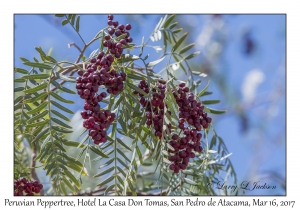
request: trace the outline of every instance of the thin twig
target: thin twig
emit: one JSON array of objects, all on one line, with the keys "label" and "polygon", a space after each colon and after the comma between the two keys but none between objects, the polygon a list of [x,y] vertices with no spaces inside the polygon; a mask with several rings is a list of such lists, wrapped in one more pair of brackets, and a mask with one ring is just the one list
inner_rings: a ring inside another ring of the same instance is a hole
[{"label": "thin twig", "polygon": [[141,71],[145,70],[153,72],[153,69],[151,68],[135,67],[134,69]]},{"label": "thin twig", "polygon": [[69,49],[72,45],[73,46],[78,49],[79,52],[81,52],[81,50],[79,46],[74,42],[73,42],[69,44],[68,43]]},{"label": "thin twig", "polygon": [[[30,169],[31,173],[31,177],[32,176],[34,180],[38,181],[40,184],[40,181],[37,175],[35,170],[36,162],[35,157],[36,159],[37,149],[35,142],[33,146],[34,147],[33,150],[32,155],[31,170]],[[41,196],[45,194],[44,193],[43,189],[41,189],[40,194]]]}]

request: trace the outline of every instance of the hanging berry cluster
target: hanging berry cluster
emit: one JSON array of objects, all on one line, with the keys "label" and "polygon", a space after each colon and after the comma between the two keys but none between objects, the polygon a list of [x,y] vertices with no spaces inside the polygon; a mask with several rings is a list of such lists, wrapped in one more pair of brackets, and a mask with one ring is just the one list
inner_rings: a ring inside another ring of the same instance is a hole
[{"label": "hanging berry cluster", "polygon": [[[181,138],[177,133],[173,134],[169,143],[175,150],[167,149],[171,154],[168,159],[171,163],[169,167],[175,173],[179,173],[180,170],[186,169],[190,159],[195,157],[195,152],[202,152],[203,149],[200,143],[203,134],[197,132],[208,127],[212,120],[204,111],[204,106],[199,102],[197,102],[193,94],[189,92],[189,88],[185,87],[185,83],[180,83],[177,91],[172,90],[172,92],[179,108],[179,117],[178,128],[183,131],[183,135]],[[160,138],[162,137],[164,106],[166,106],[163,101],[165,97],[165,90],[166,86],[162,83],[158,83],[157,86],[159,90],[158,92],[154,87],[151,92],[154,92],[150,101],[144,98],[142,94],[136,91],[133,91],[134,94],[139,95],[141,105],[146,108],[146,115],[147,119],[146,123],[149,127],[153,123],[155,131],[155,135]],[[138,86],[142,90],[148,94],[150,87],[146,81],[142,80]],[[169,133],[171,129],[171,125],[168,125]],[[167,112],[171,115],[170,111]],[[152,104],[152,110],[150,109]]]},{"label": "hanging berry cluster", "polygon": [[[143,94],[140,93],[136,91],[133,91],[134,94],[139,95],[139,97],[141,97],[139,101],[142,106],[146,108],[146,115],[147,119],[146,123],[149,127],[153,122],[155,132],[155,136],[159,137],[161,140],[162,136],[163,126],[164,113],[164,109],[165,105],[163,101],[165,97],[166,86],[162,83],[161,82],[157,82],[156,86],[159,90],[152,88],[152,90],[153,94],[151,99],[149,100],[143,97]],[[141,89],[146,93],[148,94],[149,92],[149,87],[148,83],[144,80],[141,80],[139,85],[137,86]],[[166,125],[168,126],[169,132],[171,131],[171,124]],[[168,109],[168,112],[171,116],[171,113]]]},{"label": "hanging berry cluster", "polygon": [[21,178],[17,180],[16,180],[14,184],[14,196],[24,196],[22,195],[30,196],[34,196],[34,193],[39,194],[41,190],[43,187],[44,186],[37,181],[30,181],[25,178]]},{"label": "hanging berry cluster", "polygon": [[[125,31],[131,29],[130,23],[125,26],[121,24],[119,26],[117,21],[113,21],[113,15],[108,15],[108,25],[113,26],[108,29],[103,42],[103,46],[107,48],[106,53],[102,52],[99,53],[96,58],[92,58],[86,67],[86,71],[81,70],[77,71],[79,76],[76,80],[77,82],[76,86],[77,92],[82,99],[85,99],[84,109],[81,113],[82,118],[84,119],[83,126],[89,130],[89,134],[92,138],[95,144],[103,143],[107,141],[106,131],[115,118],[115,114],[110,112],[110,110],[101,109],[99,102],[100,102],[108,95],[104,92],[98,94],[98,90],[101,85],[105,86],[107,93],[115,95],[119,94],[123,90],[124,86],[123,82],[126,78],[126,72],[118,72],[111,67],[114,60],[120,57],[123,51],[123,48],[125,44],[132,42],[129,32]],[[125,38],[115,42],[114,38],[121,36],[122,34],[126,34]]]},{"label": "hanging berry cluster", "polygon": [[[108,25],[113,27],[108,29],[108,33],[105,37],[104,36],[105,40],[103,43],[104,47],[107,47],[109,50],[111,54],[112,54],[117,58],[118,58],[122,55],[123,49],[123,45],[127,44],[132,42],[132,38],[130,37],[130,33],[127,31],[125,30],[130,30],[132,25],[128,24],[125,26],[122,24],[119,25],[118,21],[113,21],[114,18],[113,15],[108,15]],[[116,38],[124,34],[126,34],[125,37],[118,42],[115,42],[110,39],[112,38],[114,34]]]}]

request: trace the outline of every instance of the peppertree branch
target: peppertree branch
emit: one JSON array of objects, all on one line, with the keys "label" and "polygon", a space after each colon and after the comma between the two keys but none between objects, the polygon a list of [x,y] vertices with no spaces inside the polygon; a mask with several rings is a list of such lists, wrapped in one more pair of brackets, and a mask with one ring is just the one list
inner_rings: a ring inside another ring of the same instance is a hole
[{"label": "peppertree branch", "polygon": [[[34,159],[36,159],[37,149],[35,142],[33,145],[32,159],[31,162],[31,167],[30,172],[31,170],[31,175],[33,178],[34,179],[40,183],[40,181],[36,173],[35,168],[36,164],[36,160]],[[43,189],[41,189],[40,194],[40,195],[44,195],[44,193]]]}]

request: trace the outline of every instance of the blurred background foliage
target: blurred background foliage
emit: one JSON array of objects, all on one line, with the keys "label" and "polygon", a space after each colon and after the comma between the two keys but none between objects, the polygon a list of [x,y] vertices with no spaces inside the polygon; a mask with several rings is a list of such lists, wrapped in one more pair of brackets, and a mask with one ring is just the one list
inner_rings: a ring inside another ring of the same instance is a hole
[{"label": "blurred background foliage", "polygon": [[[179,14],[175,19],[180,27],[190,33],[184,44],[196,43],[195,48],[202,53],[190,60],[190,66],[195,72],[199,72],[201,81],[198,89],[203,89],[210,79],[209,91],[213,92],[209,99],[218,99],[222,102],[213,106],[218,109],[226,109],[228,113],[221,115],[212,115],[215,129],[225,142],[229,152],[233,153],[230,158],[237,174],[238,183],[246,181],[265,183],[272,185],[276,185],[276,189],[246,191],[245,195],[286,195],[286,15],[268,15],[192,14]],[[52,51],[51,55],[58,60],[66,60],[74,62],[78,56],[77,49],[68,45],[73,42],[81,47],[81,41],[71,27],[61,27],[61,20],[53,15],[15,15],[15,28],[14,65],[22,68],[24,66],[18,56],[32,59],[39,56],[34,47],[41,46],[45,52]],[[140,44],[143,36],[147,39],[151,34],[162,15],[119,14],[114,16],[121,22],[129,23],[133,26],[130,32],[136,45]],[[98,31],[106,26],[106,15],[98,15],[86,14],[81,16],[81,35],[86,40],[90,40]],[[75,95],[72,99],[77,103],[70,107],[75,113],[71,119],[74,132],[68,139],[76,139],[82,127],[80,112],[83,106],[83,100]],[[161,40],[149,43],[149,47],[145,48],[145,52],[150,54],[150,61],[156,60],[162,53]],[[92,189],[100,181],[90,176],[83,179],[83,189],[88,188]],[[37,171],[47,190],[51,184],[49,178],[43,176],[44,172],[40,167]],[[173,66],[176,76],[182,80],[187,80],[184,73],[176,70],[177,66]],[[99,48],[100,42],[93,44],[86,52],[87,58],[94,49]],[[97,174],[98,168],[86,166],[90,175]],[[154,70],[157,74],[164,66],[159,65]],[[74,83],[69,83],[65,87],[74,88]],[[79,151],[69,151],[74,157]],[[139,54],[134,50],[131,54]],[[97,157],[89,157],[93,159]]]}]

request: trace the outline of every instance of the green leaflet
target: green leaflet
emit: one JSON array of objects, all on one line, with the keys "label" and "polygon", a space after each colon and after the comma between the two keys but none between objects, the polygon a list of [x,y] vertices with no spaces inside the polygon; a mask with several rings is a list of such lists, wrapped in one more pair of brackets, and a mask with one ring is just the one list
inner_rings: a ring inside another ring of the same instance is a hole
[{"label": "green leaflet", "polygon": [[122,145],[122,146],[128,150],[132,151],[132,149],[127,145],[123,142],[122,141],[121,139],[117,138],[117,142]]},{"label": "green leaflet", "polygon": [[67,100],[62,97],[54,92],[52,92],[49,94],[58,100],[65,103],[71,104],[75,104],[75,102],[71,100]]},{"label": "green leaflet", "polygon": [[26,125],[27,128],[35,127],[42,126],[48,123],[49,120],[48,119],[40,122],[39,122]]},{"label": "green leaflet", "polygon": [[122,157],[129,162],[130,162],[130,159],[122,152],[124,151],[121,151],[118,147],[117,150],[120,155],[121,154]]},{"label": "green leaflet", "polygon": [[65,196],[67,195],[67,192],[64,184],[62,184],[64,183],[60,181],[59,183],[60,187],[60,188]]},{"label": "green leaflet", "polygon": [[137,152],[141,165],[143,162],[143,158],[140,150],[138,146],[136,146],[136,152]]},{"label": "green leaflet", "polygon": [[205,93],[209,86],[210,82],[208,80],[208,83],[202,91],[201,89],[201,92],[197,94],[196,98],[198,99]]},{"label": "green leaflet", "polygon": [[20,78],[18,78],[14,80],[14,83],[23,83],[27,80]]},{"label": "green leaflet", "polygon": [[31,118],[27,121],[27,125],[28,124],[36,120],[40,119],[44,117],[48,114],[48,111],[46,110],[41,113]]},{"label": "green leaflet", "polygon": [[101,156],[101,157],[108,158],[109,158],[106,154],[101,151],[101,150],[94,146],[90,146],[90,149],[95,153]]},{"label": "green leaflet", "polygon": [[109,173],[114,170],[114,166],[111,167],[93,176],[94,178],[97,177],[104,175],[108,173]]},{"label": "green leaflet", "polygon": [[76,32],[79,32],[79,26],[80,16],[78,16],[76,20],[76,27],[75,25]]},{"label": "green leaflet", "polygon": [[201,53],[199,52],[195,52],[191,54],[186,56],[186,57],[183,58],[183,60],[187,60],[192,58],[198,55],[199,54]]},{"label": "green leaflet", "polygon": [[66,121],[71,122],[69,121],[71,120],[62,114],[55,110],[51,110],[52,113],[57,116]]},{"label": "green leaflet", "polygon": [[117,62],[126,62],[133,61],[139,59],[139,57],[135,55],[127,54],[122,54],[122,55],[118,60],[117,58]]},{"label": "green leaflet", "polygon": [[63,148],[64,147],[57,142],[54,142],[55,146],[61,150],[61,151],[65,152],[67,151]]},{"label": "green leaflet", "polygon": [[64,177],[63,176],[63,181],[73,193],[74,195],[76,192],[74,188],[68,180]]},{"label": "green leaflet", "polygon": [[68,125],[56,118],[52,117],[51,120],[61,126],[67,128],[72,129],[72,127]]},{"label": "green leaflet", "polygon": [[[52,67],[46,64],[42,63],[28,62],[24,62],[24,66],[25,65],[38,68],[44,69],[48,69],[48,70],[52,69]],[[49,74],[48,76],[50,76]]]},{"label": "green leaflet", "polygon": [[67,140],[63,140],[62,143],[67,146],[72,147],[76,147],[76,149],[80,144],[80,149],[81,148],[82,148],[85,146],[81,144],[81,146],[80,143],[78,142]]},{"label": "green leaflet", "polygon": [[116,159],[114,158],[109,159],[106,163],[105,163],[98,168],[100,169],[109,165]]},{"label": "green leaflet", "polygon": [[34,142],[38,141],[38,140],[46,134],[48,135],[51,133],[48,133],[49,129],[50,128],[46,128],[38,134],[33,141]]},{"label": "green leaflet", "polygon": [[104,195],[107,195],[111,189],[112,190],[114,187],[114,185],[110,185],[112,186],[107,187],[104,193]]},{"label": "green leaflet", "polygon": [[195,43],[191,44],[190,44],[182,48],[179,52],[179,54],[183,54],[184,53],[196,45]]},{"label": "green leaflet", "polygon": [[184,178],[184,182],[188,183],[188,184],[197,186],[199,185],[195,182],[187,178]]},{"label": "green leaflet", "polygon": [[131,89],[135,90],[140,93],[144,95],[144,96],[148,94],[146,93],[141,89],[134,85],[130,83],[126,83],[130,88]]},{"label": "green leaflet", "polygon": [[163,26],[164,26],[164,28],[168,27],[169,25],[176,16],[175,14],[173,15],[171,15],[165,22]]},{"label": "green leaflet", "polygon": [[200,102],[205,105],[212,104],[216,104],[220,102],[220,100],[205,100]]},{"label": "green leaflet", "polygon": [[41,105],[36,108],[32,110],[27,112],[26,114],[29,115],[34,114],[41,111],[43,109],[47,106],[48,102],[46,100],[45,102],[41,104]]},{"label": "green leaflet", "polygon": [[14,92],[19,92],[24,90],[24,87],[16,87],[15,89],[14,87]]},{"label": "green leaflet", "polygon": [[73,162],[71,163],[72,162],[67,162],[67,163],[66,165],[70,168],[74,170],[79,173],[80,173],[84,176],[87,176],[88,175],[85,167],[77,165],[76,166]]},{"label": "green leaflet", "polygon": [[64,172],[69,179],[70,177],[70,180],[74,183],[78,190],[82,189],[81,188],[80,185],[78,181],[74,176],[69,170],[64,170]]},{"label": "green leaflet", "polygon": [[[183,34],[178,40],[174,46],[172,51],[175,52],[177,49],[185,39],[187,37],[188,33],[189,32],[187,32]],[[174,30],[173,33],[176,33],[177,33],[177,30],[180,30],[178,29],[177,28],[176,32]],[[180,32],[182,30],[181,28]]]},{"label": "green leaflet", "polygon": [[48,84],[46,83],[42,83],[44,84],[41,84],[35,87],[25,90],[24,93],[33,93],[46,88]]},{"label": "green leaflet", "polygon": [[51,104],[64,111],[71,114],[74,114],[74,112],[72,112],[72,111],[68,109],[56,102],[52,100],[50,100]]},{"label": "green leaflet", "polygon": [[207,107],[205,107],[204,110],[205,111],[209,113],[216,114],[222,114],[227,112],[227,110],[218,110]]},{"label": "green leaflet", "polygon": [[62,21],[62,26],[66,25],[69,21],[66,19]]},{"label": "green leaflet", "polygon": [[55,14],[55,17],[64,17],[66,15],[64,14]]},{"label": "green leaflet", "polygon": [[30,73],[26,70],[21,68],[16,68],[14,69],[16,73],[17,72],[22,74],[26,74]]},{"label": "green leaflet", "polygon": [[108,178],[101,182],[102,183],[97,184],[97,186],[102,186],[110,182],[114,179],[114,176],[112,176]]},{"label": "green leaflet", "polygon": [[155,61],[151,62],[150,62],[146,65],[147,67],[151,67],[156,65],[162,61],[164,60],[165,56],[163,56],[163,57]]},{"label": "green leaflet", "polygon": [[47,97],[48,93],[46,92],[44,92],[35,97],[28,99],[24,100],[23,103],[33,103],[43,99]]},{"label": "green leaflet", "polygon": [[55,130],[62,133],[71,133],[74,131],[70,130],[64,129],[58,126],[52,126],[54,125],[50,126]]},{"label": "green leaflet", "polygon": [[74,94],[75,94],[77,93],[63,86],[56,82],[57,81],[52,80],[51,83],[57,88],[67,93]]}]

